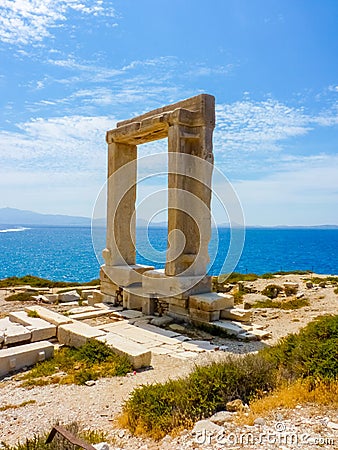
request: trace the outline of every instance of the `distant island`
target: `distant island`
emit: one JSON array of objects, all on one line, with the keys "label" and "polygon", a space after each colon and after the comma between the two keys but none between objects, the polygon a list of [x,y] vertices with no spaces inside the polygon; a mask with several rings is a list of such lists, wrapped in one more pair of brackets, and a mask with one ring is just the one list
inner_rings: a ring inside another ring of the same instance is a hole
[{"label": "distant island", "polygon": [[[44,214],[31,211],[7,207],[5,208],[0,208],[0,225],[23,226],[49,226],[72,227],[87,227],[91,226],[91,218],[87,217],[75,216],[56,214]],[[261,225],[252,226],[248,225],[244,228],[253,229],[338,229],[338,225],[328,224],[324,224],[322,225],[300,226],[292,225],[288,225],[268,226]],[[151,222],[149,226],[159,228],[167,228],[167,222]],[[140,217],[137,221],[137,227],[142,228],[148,226],[148,222]],[[106,222],[104,218],[95,219],[95,223],[97,226],[104,227]],[[218,228],[229,228],[229,223],[218,224]],[[236,224],[232,224],[232,228],[236,228]]]}]

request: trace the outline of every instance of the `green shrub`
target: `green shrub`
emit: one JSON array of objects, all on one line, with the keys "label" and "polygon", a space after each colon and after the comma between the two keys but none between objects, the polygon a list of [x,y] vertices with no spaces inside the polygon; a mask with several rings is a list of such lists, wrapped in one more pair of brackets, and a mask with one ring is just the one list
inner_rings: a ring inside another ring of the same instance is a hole
[{"label": "green shrub", "polygon": [[[236,272],[234,272],[230,274],[221,275],[217,278],[219,278],[219,282],[223,282],[225,281],[228,283],[235,283],[239,281],[253,281],[258,280],[259,276],[253,273],[243,274]],[[224,280],[221,279],[224,278]]]},{"label": "green shrub", "polygon": [[337,284],[338,282],[338,277],[336,276],[329,276],[325,277],[316,277],[308,278],[307,281],[311,281],[314,284],[318,284],[322,282],[327,283],[333,284]]},{"label": "green shrub", "polygon": [[295,310],[305,306],[309,306],[309,300],[306,298],[294,298],[294,299],[282,301],[274,301],[270,299],[257,301],[251,306],[254,308],[275,308],[285,310]]},{"label": "green shrub", "polygon": [[274,370],[271,363],[257,355],[247,355],[242,358],[230,358],[225,362],[212,364],[208,366],[197,367],[188,377],[157,384],[143,386],[134,390],[129,400],[125,403],[122,421],[133,433],[146,433],[155,438],[160,438],[175,428],[189,426],[195,421],[209,416],[215,412],[224,409],[227,402],[240,397],[245,402],[263,390],[270,390],[275,384]]},{"label": "green shrub", "polygon": [[334,293],[338,295],[338,287],[334,289]]},{"label": "green shrub", "polygon": [[243,300],[244,292],[240,291],[238,291],[233,294],[234,300],[234,304],[237,305],[243,302]]},{"label": "green shrub", "polygon": [[268,272],[269,273],[262,274],[260,277],[260,278],[265,279],[271,279],[275,278],[275,274]]},{"label": "green shrub", "polygon": [[270,298],[271,299],[276,298],[283,289],[281,286],[274,284],[272,284],[265,287],[262,292],[262,295],[264,295]]},{"label": "green shrub", "polygon": [[334,379],[338,377],[338,316],[323,316],[310,323],[297,334],[292,334],[282,339],[280,343],[273,347],[262,352],[276,366],[281,370],[286,378],[294,379],[310,377],[324,379]]},{"label": "green shrub", "polygon": [[15,301],[28,302],[35,301],[35,299],[33,297],[33,295],[37,295],[27,292],[22,292],[14,294],[13,294],[5,298],[6,301]]},{"label": "green shrub", "polygon": [[218,411],[225,409],[226,402],[239,398],[244,402],[250,402],[251,399],[260,397],[265,392],[271,391],[286,381],[302,378],[317,380],[330,380],[338,378],[338,316],[324,316],[311,323],[297,334],[289,335],[273,347],[264,349],[258,353],[235,358],[230,358],[222,362],[215,362],[207,366],[196,367],[194,371],[187,377],[169,381],[163,384],[159,383],[140,387],[134,390],[124,406],[120,423],[136,434],[146,434],[159,439],[174,429],[191,426],[195,421],[205,418]]}]

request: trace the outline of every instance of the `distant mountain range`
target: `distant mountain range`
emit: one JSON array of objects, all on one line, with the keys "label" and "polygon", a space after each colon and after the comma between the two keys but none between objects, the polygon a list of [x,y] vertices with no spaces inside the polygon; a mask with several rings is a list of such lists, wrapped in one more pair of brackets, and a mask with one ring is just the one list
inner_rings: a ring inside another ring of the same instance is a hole
[{"label": "distant mountain range", "polygon": [[64,215],[42,214],[26,210],[22,210],[11,208],[0,208],[0,224],[5,225],[28,226],[32,225],[39,226],[90,226],[91,222],[91,218]]},{"label": "distant mountain range", "polygon": [[[79,226],[91,226],[91,219],[87,217],[74,216],[54,214],[42,214],[26,210],[22,210],[6,207],[8,208],[0,208],[0,225],[29,226],[62,226],[66,227]],[[303,229],[307,228],[316,229],[338,229],[338,225],[329,225],[299,226],[289,226],[285,225],[269,227],[267,226],[246,226],[246,228],[255,229],[267,228],[280,229],[286,229],[290,228],[295,229]],[[150,226],[153,227],[167,227],[167,222],[152,222]],[[137,222],[137,227],[147,227],[147,221],[140,218]],[[95,220],[98,226],[105,226],[105,218]],[[218,225],[221,228],[228,228],[230,224],[225,223]]]}]

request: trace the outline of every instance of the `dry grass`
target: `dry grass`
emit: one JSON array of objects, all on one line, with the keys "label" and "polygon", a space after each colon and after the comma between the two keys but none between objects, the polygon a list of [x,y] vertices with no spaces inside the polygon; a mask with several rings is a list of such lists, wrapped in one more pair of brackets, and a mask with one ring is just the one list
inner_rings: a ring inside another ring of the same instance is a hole
[{"label": "dry grass", "polygon": [[9,409],[15,409],[23,407],[30,404],[34,404],[37,402],[34,400],[27,400],[29,401],[25,401],[20,404],[15,405],[13,404],[9,404],[2,406],[0,406],[0,411],[5,411]]},{"label": "dry grass", "polygon": [[275,390],[270,394],[263,397],[255,399],[250,402],[250,411],[249,415],[241,414],[238,415],[238,423],[243,424],[253,425],[255,419],[259,417],[265,417],[270,413],[278,408],[289,409],[293,409],[298,405],[315,404],[316,406],[321,405],[325,406],[338,407],[338,380],[329,382],[319,381],[315,382],[308,380],[298,380],[290,385],[285,385]]}]

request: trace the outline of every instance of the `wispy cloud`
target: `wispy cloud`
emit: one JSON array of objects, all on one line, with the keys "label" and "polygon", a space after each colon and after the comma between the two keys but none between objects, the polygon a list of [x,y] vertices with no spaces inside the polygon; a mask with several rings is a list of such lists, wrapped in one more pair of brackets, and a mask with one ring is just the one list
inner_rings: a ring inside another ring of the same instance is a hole
[{"label": "wispy cloud", "polygon": [[80,115],[45,119],[39,118],[17,125],[18,132],[0,132],[0,154],[3,170],[12,167],[26,169],[34,166],[37,172],[42,168],[53,171],[69,172],[93,171],[104,168],[106,159],[105,131],[114,127],[115,123],[113,119],[106,116],[86,117]]},{"label": "wispy cloud", "polygon": [[331,127],[338,124],[338,109],[336,105],[317,114],[311,114],[302,107],[293,107],[282,103],[274,99],[270,99],[262,101],[255,101],[249,100],[238,101],[231,104],[221,104],[216,106],[217,121],[216,138],[220,152],[261,152],[261,153],[281,150],[283,145],[283,141],[308,134],[317,126]]},{"label": "wispy cloud", "polygon": [[230,104],[217,105],[216,109],[217,117],[217,127],[216,134],[222,149],[235,151],[239,150],[247,152],[261,150],[259,151],[276,150],[280,142],[288,138],[303,135],[309,132],[311,128],[309,117],[304,112],[303,108],[295,109],[272,99],[264,101],[256,102],[249,100],[240,101]]},{"label": "wispy cloud", "polygon": [[41,43],[44,39],[52,36],[52,29],[60,26],[67,21],[67,13],[74,11],[79,14],[84,14],[94,16],[99,16],[101,15],[113,17],[115,12],[111,6],[105,6],[102,0],[3,0],[0,5],[0,40],[7,43],[19,45],[24,45],[37,43]]}]

